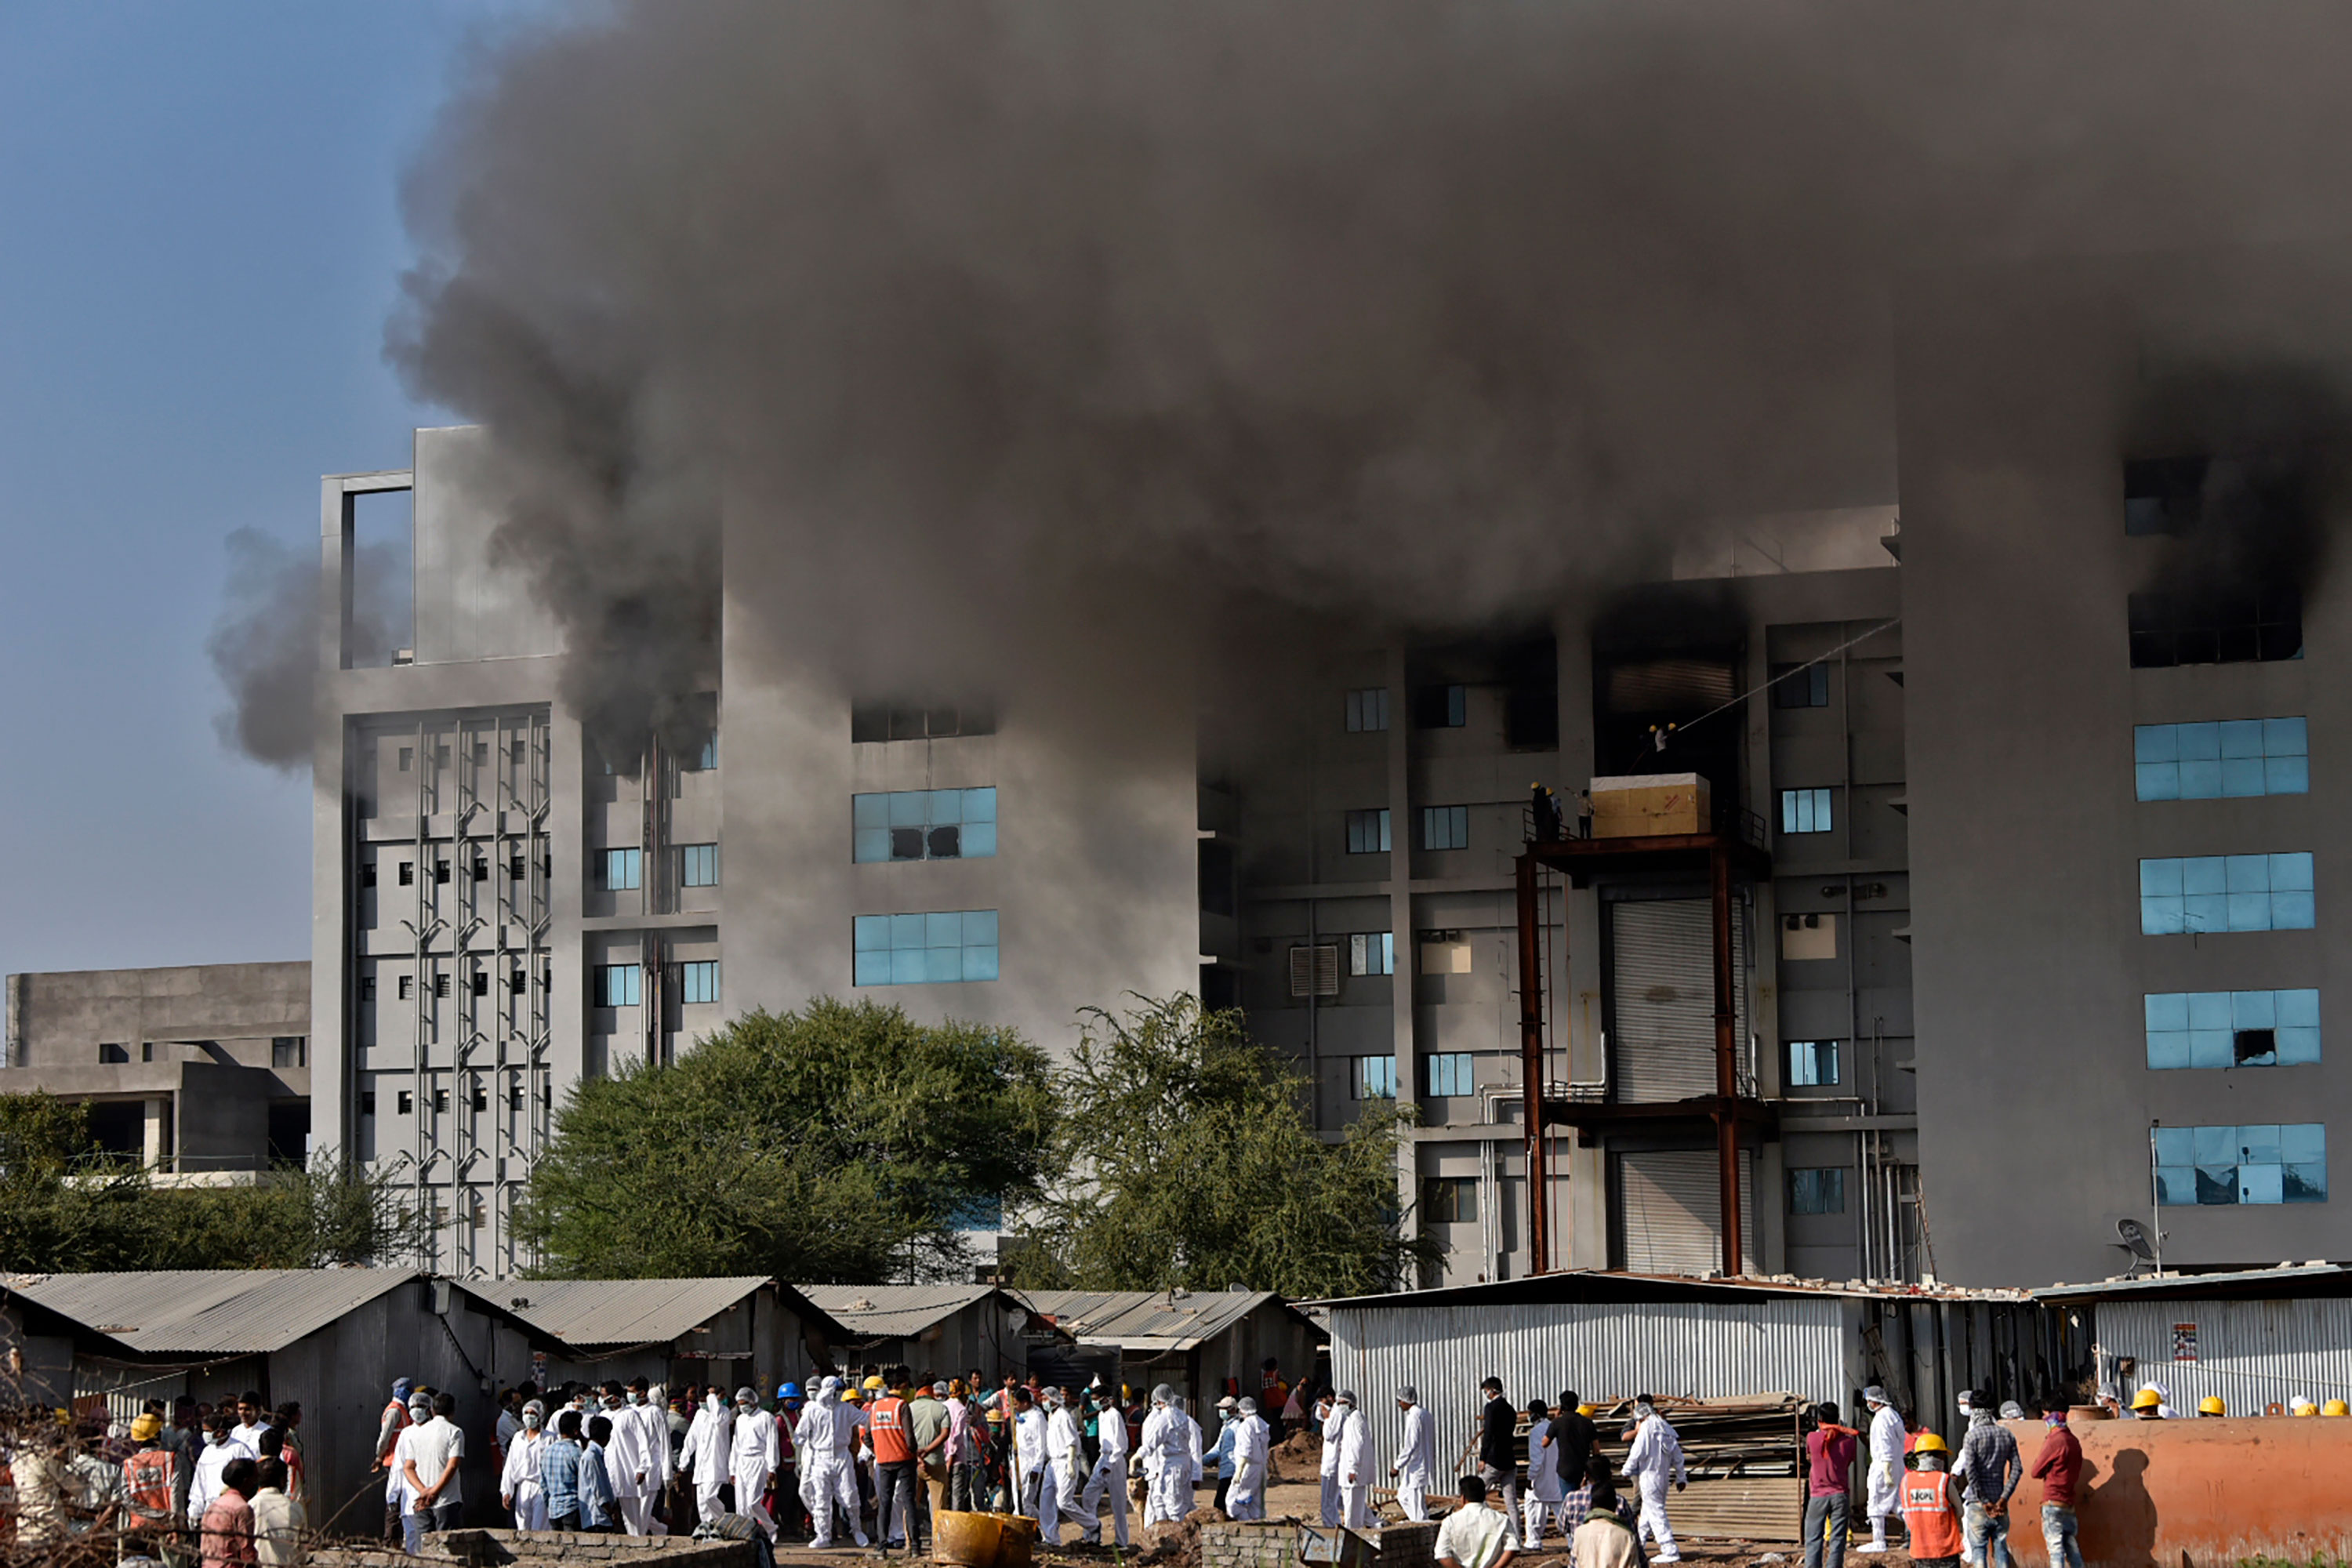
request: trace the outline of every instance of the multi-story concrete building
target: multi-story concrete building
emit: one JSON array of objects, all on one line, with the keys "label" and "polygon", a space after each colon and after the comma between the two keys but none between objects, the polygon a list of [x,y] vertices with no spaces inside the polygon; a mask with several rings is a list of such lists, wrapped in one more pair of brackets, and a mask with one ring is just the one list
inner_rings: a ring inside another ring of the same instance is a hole
[{"label": "multi-story concrete building", "polygon": [[0,1062],[0,1093],[40,1091],[85,1105],[93,1143],[109,1152],[136,1156],[156,1172],[185,1180],[230,1180],[306,1158],[310,1121],[310,964],[289,962],[7,975],[6,1051]]},{"label": "multi-story concrete building", "polygon": [[[414,472],[327,480],[325,594],[347,607],[352,495],[415,485],[415,647],[387,668],[352,668],[348,633],[331,633],[319,742],[314,1012],[322,1041],[315,1139],[413,1173],[445,1215],[439,1267],[512,1272],[509,1208],[566,1088],[631,1057],[666,1060],[721,1018],[831,993],[1006,1025],[1064,1049],[1081,1007],[1194,988],[1301,1063],[1334,1136],[1370,1100],[1419,1106],[1400,1198],[1448,1247],[1448,1283],[1572,1265],[1702,1271],[1723,1257],[1724,1193],[1737,1192],[1741,1265],[1767,1272],[2000,1283],[2105,1275],[2130,1256],[2122,1220],[2159,1232],[2168,1265],[2238,1266],[2341,1252],[2326,1211],[2326,1127],[2344,1093],[2319,1044],[2333,983],[2329,892],[2352,868],[2332,832],[2345,593],[2299,553],[2277,583],[2200,561],[2207,501],[2263,434],[2190,403],[2151,423],[2140,407],[2166,357],[2285,352],[2295,310],[2333,272],[2277,263],[2226,331],[2172,308],[2204,289],[2179,266],[1979,274],[1918,286],[1903,302],[1887,438],[1901,472],[1881,504],[1747,519],[1695,535],[1656,581],[1486,637],[1441,643],[1349,637],[1267,655],[1236,692],[1144,616],[1103,614],[1075,668],[1038,660],[1016,689],[971,690],[955,672],[862,690],[796,654],[762,606],[788,542],[729,519],[723,630],[706,739],[673,755],[592,756],[561,693],[559,635],[488,546],[488,516],[465,498],[466,431],[420,432]],[[1543,857],[1535,909],[1549,1245],[1532,1258],[1516,861],[1533,831],[1530,790],[1633,773],[1696,773],[1709,784],[1724,891],[1703,857],[1578,849]],[[1717,909],[1730,970],[1717,1016]]]}]

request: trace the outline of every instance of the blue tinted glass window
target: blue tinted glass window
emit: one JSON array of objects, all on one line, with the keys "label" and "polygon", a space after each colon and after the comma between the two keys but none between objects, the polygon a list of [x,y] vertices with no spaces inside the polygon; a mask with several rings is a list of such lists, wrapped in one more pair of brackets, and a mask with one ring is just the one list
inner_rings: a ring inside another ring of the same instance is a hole
[{"label": "blue tinted glass window", "polygon": [[1832,830],[1831,788],[1784,789],[1780,794],[1781,830],[1784,834],[1826,833]]},{"label": "blue tinted glass window", "polygon": [[599,965],[595,970],[593,988],[597,1005],[610,1007],[639,1005],[641,1002],[642,988],[640,965],[634,963]]},{"label": "blue tinted glass window", "polygon": [[2325,1126],[2315,1123],[2222,1125],[2157,1129],[2155,1149],[2160,1202],[2168,1205],[2199,1205],[2210,1206],[2325,1202],[2326,1194]]},{"label": "blue tinted glass window", "polygon": [[2321,1059],[2317,991],[2302,990],[2151,994],[2143,998],[2147,1064],[2151,1069],[2218,1068],[2311,1064]]},{"label": "blue tinted glass window", "polygon": [[678,1000],[683,1004],[716,1004],[719,1000],[719,966],[716,961],[686,962],[678,965]]},{"label": "blue tinted glass window", "polygon": [[625,890],[638,889],[641,884],[641,851],[636,848],[613,848],[603,852],[603,886],[607,890]]},{"label": "blue tinted glass window", "polygon": [[679,846],[680,885],[687,888],[714,887],[719,884],[716,844],[691,844]]},{"label": "blue tinted glass window", "polygon": [[996,980],[999,976],[998,915],[993,910],[856,917],[854,922],[854,985],[940,984]]},{"label": "blue tinted glass window", "polygon": [[2314,928],[2315,921],[2313,858],[2308,852],[2142,860],[2139,872],[2143,933],[2152,935]]},{"label": "blue tinted glass window", "polygon": [[2303,717],[2135,727],[2134,765],[2137,799],[2143,801],[2242,797],[2308,792],[2307,725]]},{"label": "blue tinted glass window", "polygon": [[853,860],[858,863],[992,858],[997,853],[996,791],[992,786],[956,790],[908,791],[853,795]]}]

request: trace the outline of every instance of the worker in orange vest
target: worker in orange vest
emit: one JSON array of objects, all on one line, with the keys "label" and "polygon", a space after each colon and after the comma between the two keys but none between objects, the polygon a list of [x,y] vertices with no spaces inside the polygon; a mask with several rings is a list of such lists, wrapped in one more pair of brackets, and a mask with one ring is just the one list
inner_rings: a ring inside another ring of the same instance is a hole
[{"label": "worker in orange vest", "polygon": [[879,1542],[886,1555],[894,1540],[903,1544],[911,1553],[922,1549],[918,1517],[916,1466],[904,1390],[909,1375],[906,1368],[893,1365],[885,1372],[886,1388],[869,1405],[868,1413],[877,1475],[877,1521]]},{"label": "worker in orange vest", "polygon": [[1959,1562],[1963,1548],[1960,1510],[1946,1468],[1949,1449],[1939,1435],[1929,1432],[1921,1434],[1905,1461],[1908,1469],[1902,1482],[1901,1498],[1911,1562],[1919,1568],[1951,1568]]}]

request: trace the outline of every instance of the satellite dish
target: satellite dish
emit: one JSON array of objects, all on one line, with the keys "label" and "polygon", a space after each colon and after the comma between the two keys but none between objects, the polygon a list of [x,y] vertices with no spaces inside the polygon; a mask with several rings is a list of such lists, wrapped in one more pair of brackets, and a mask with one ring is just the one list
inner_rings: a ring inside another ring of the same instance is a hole
[{"label": "satellite dish", "polygon": [[2116,1244],[2128,1253],[2132,1260],[2131,1271],[2136,1274],[2141,1263],[2153,1263],[2156,1258],[2155,1247],[2146,1226],[2135,1219],[2126,1217],[2117,1220],[2116,1232],[2119,1239]]}]

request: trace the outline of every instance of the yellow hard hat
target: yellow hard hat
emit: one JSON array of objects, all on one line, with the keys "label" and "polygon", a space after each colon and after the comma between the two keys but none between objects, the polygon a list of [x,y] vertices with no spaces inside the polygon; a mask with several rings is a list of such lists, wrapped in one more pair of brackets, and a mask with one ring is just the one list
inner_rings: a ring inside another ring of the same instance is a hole
[{"label": "yellow hard hat", "polygon": [[2200,1400],[2199,1409],[2200,1416],[2221,1416],[2227,1414],[2225,1403],[2221,1397],[2209,1395]]},{"label": "yellow hard hat", "polygon": [[1931,1431],[1921,1434],[1911,1450],[1914,1454],[1928,1453],[1948,1453],[1948,1448],[1944,1439]]},{"label": "yellow hard hat", "polygon": [[2290,1403],[2290,1414],[2297,1417],[2316,1415],[2318,1412],[2317,1407],[2306,1398],[2297,1395]]},{"label": "yellow hard hat", "polygon": [[2152,1409],[2159,1407],[2162,1402],[2161,1397],[2153,1388],[2141,1388],[2134,1397],[2131,1406],[2134,1410]]},{"label": "yellow hard hat", "polygon": [[2345,1400],[2338,1398],[2326,1401],[2320,1411],[2324,1416],[2336,1417],[2352,1415],[2352,1405],[2348,1405]]},{"label": "yellow hard hat", "polygon": [[864,1396],[864,1390],[854,1387],[843,1391],[840,1395],[840,1399],[853,1404],[861,1402]]},{"label": "yellow hard hat", "polygon": [[884,1390],[886,1386],[884,1380],[880,1375],[869,1375],[864,1382],[862,1386],[866,1391],[872,1392]]},{"label": "yellow hard hat", "polygon": [[1579,1404],[1576,1414],[1589,1418],[1598,1414],[1598,1407],[1591,1403]]}]

